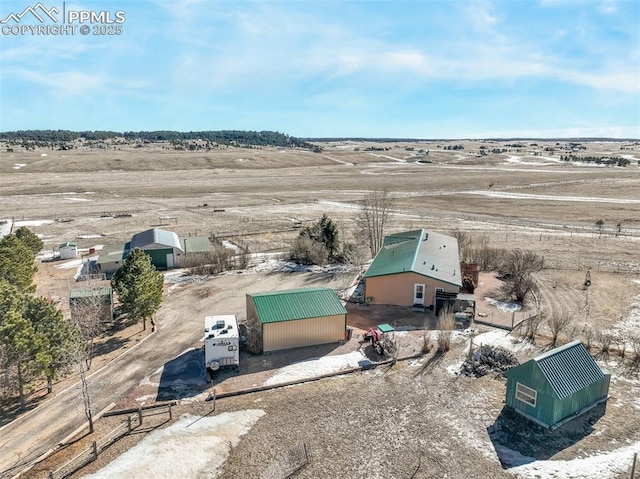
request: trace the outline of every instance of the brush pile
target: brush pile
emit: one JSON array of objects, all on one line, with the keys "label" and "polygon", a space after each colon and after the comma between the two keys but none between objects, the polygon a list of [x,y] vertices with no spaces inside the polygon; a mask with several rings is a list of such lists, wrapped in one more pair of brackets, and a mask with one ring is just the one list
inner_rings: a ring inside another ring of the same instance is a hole
[{"label": "brush pile", "polygon": [[519,364],[517,358],[509,351],[499,346],[481,345],[473,354],[470,359],[465,360],[461,367],[461,374],[468,376],[479,377],[492,373],[495,377],[504,377],[507,370]]}]

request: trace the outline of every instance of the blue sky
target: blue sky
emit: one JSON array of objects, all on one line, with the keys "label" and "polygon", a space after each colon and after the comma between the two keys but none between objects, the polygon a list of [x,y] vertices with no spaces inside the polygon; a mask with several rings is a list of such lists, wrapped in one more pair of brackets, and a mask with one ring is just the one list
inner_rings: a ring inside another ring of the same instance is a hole
[{"label": "blue sky", "polygon": [[[0,35],[0,131],[27,129],[118,130],[276,130],[300,137],[347,137],[477,138],[490,137],[640,137],[640,2],[633,0],[339,1],[145,0],[66,1],[65,10],[125,11],[122,35]],[[0,5],[1,19],[38,2],[2,1]],[[62,9],[62,0],[42,0],[43,7]],[[38,24],[34,17],[24,16],[20,24]]]}]

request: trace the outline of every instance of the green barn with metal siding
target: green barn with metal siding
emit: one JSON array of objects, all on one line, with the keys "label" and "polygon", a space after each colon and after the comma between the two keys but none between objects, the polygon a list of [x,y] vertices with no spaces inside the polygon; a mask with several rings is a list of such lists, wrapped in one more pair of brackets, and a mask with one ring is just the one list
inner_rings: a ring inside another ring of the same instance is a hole
[{"label": "green barn with metal siding", "polygon": [[152,262],[157,269],[165,269],[172,268],[178,265],[183,251],[179,237],[173,232],[157,228],[153,228],[136,234],[132,237],[130,244],[130,250],[132,251],[136,248],[143,250],[146,254],[150,256]]},{"label": "green barn with metal siding", "polygon": [[554,429],[569,419],[576,416],[607,399],[610,379],[610,374],[604,374],[580,341],[574,341],[563,346],[547,352],[507,371],[506,405],[541,426]]}]

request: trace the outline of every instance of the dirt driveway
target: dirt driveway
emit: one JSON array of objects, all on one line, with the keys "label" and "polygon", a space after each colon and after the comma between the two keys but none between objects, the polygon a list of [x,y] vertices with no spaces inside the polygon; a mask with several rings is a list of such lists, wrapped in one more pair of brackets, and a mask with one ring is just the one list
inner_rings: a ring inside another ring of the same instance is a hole
[{"label": "dirt driveway", "polygon": [[[245,293],[321,285],[339,288],[349,279],[338,275],[303,273],[247,273],[223,275],[210,280],[174,288],[170,290],[158,315],[156,332],[108,365],[90,375],[88,379],[93,414],[113,403],[127,397],[143,378],[151,376],[166,363],[197,343],[203,337],[203,316],[209,315],[237,313],[239,318],[244,318],[245,302]],[[41,455],[85,422],[80,388],[76,384],[59,393],[54,397],[1,429],[0,456],[0,476],[17,472],[20,467]],[[207,289],[211,294],[202,295]]]}]

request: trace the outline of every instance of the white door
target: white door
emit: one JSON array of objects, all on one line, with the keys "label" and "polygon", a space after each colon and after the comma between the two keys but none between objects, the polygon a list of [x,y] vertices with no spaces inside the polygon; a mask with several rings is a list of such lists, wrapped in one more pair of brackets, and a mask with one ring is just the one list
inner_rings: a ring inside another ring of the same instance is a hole
[{"label": "white door", "polygon": [[414,284],[414,301],[413,299],[414,304],[419,305],[424,305],[425,289],[425,285],[423,284]]},{"label": "white door", "polygon": [[172,253],[166,255],[167,263],[167,268],[173,268],[174,266],[174,257]]}]

